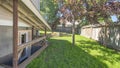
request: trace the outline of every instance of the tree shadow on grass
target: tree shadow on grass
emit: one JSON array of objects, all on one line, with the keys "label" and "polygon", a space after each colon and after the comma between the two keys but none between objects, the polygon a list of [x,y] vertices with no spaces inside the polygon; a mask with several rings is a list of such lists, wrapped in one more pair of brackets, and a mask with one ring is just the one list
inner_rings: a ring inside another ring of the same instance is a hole
[{"label": "tree shadow on grass", "polygon": [[98,59],[97,59],[93,56],[86,52],[84,50],[77,46],[72,46],[70,42],[65,40],[59,40],[53,39],[49,39],[49,45],[51,45],[47,48],[46,49],[42,54],[30,63],[27,67],[28,68],[108,68],[106,64],[102,62]]},{"label": "tree shadow on grass", "polygon": [[[110,62],[112,64],[115,62],[119,62],[120,60],[120,55],[119,57],[120,52],[118,52],[112,49],[107,48],[102,45],[101,45],[98,43],[94,41],[84,40],[81,40],[76,42],[79,42],[79,47],[82,49],[87,51],[87,53],[90,53],[91,51],[95,51],[98,53],[94,56],[96,56],[96,58],[101,60],[104,61],[104,60]],[[97,56],[97,54],[98,54],[98,55]]]}]

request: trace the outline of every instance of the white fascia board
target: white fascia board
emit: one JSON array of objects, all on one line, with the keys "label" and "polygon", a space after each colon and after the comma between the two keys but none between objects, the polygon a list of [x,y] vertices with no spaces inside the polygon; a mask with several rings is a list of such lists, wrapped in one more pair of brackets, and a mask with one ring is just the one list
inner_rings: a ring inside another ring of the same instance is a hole
[{"label": "white fascia board", "polygon": [[51,28],[43,18],[40,13],[35,7],[33,4],[30,0],[20,0],[34,13],[43,23],[44,24],[51,30]]}]

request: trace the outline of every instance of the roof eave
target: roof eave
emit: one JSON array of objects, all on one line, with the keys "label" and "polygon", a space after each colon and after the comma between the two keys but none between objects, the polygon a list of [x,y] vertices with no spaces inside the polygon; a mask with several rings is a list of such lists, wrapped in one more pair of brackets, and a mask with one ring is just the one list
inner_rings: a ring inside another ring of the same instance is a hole
[{"label": "roof eave", "polygon": [[45,26],[45,28],[46,26],[48,30],[51,30],[51,28],[45,20],[44,20],[39,11],[38,11],[30,0],[20,0],[34,13],[34,15],[36,15],[38,17]]}]

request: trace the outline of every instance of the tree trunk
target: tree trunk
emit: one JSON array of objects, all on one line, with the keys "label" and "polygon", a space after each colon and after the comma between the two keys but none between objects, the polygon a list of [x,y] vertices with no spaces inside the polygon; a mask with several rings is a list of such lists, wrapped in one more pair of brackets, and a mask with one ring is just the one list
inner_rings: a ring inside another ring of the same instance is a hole
[{"label": "tree trunk", "polygon": [[107,25],[105,23],[105,39],[104,44],[106,48],[107,42]]},{"label": "tree trunk", "polygon": [[75,21],[73,21],[72,32],[72,44],[74,47],[75,43]]}]

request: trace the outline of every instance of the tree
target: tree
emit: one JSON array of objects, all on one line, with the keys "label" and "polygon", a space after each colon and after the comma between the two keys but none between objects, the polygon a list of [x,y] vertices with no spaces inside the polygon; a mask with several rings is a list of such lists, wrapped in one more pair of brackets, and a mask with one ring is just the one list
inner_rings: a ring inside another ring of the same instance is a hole
[{"label": "tree", "polygon": [[56,16],[58,9],[58,5],[56,1],[57,0],[40,0],[40,12],[45,19],[46,19],[48,23],[52,23],[56,21],[57,20],[57,16]]},{"label": "tree", "polygon": [[[120,1],[116,0],[117,1],[103,0],[41,0],[41,13],[48,22],[53,24],[53,28],[54,27],[56,26],[58,21],[60,20],[58,19],[66,20],[70,21],[73,25],[72,34],[73,32],[73,46],[75,41],[74,38],[75,40],[75,21],[78,20],[85,20],[81,22],[87,21],[85,22],[88,22],[84,24],[101,24],[109,25],[114,24],[110,19],[113,15],[119,18],[120,18]],[[103,22],[101,23],[101,21],[105,21]]]},{"label": "tree", "polygon": [[[60,11],[62,15],[61,18],[62,16],[64,20],[65,19],[73,23],[73,27],[72,32],[73,30],[73,46],[74,44],[75,40],[74,42],[75,36],[74,38],[75,25],[74,27],[75,23],[74,24],[75,20],[81,19],[81,20],[85,19],[88,23],[89,24],[103,24],[108,25],[113,24],[110,20],[110,16],[113,15],[115,15],[120,16],[119,13],[120,15],[120,9],[119,5],[120,7],[120,2],[118,1],[101,0],[100,0],[66,0],[62,1],[64,2],[60,9]],[[104,22],[105,23],[101,23],[100,20],[103,20]]]}]

